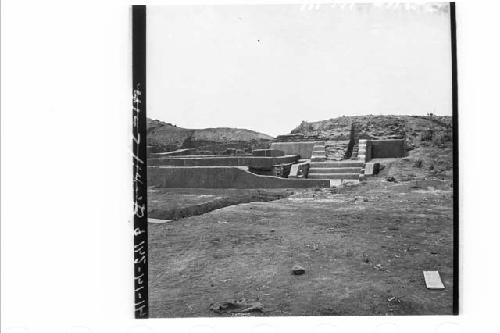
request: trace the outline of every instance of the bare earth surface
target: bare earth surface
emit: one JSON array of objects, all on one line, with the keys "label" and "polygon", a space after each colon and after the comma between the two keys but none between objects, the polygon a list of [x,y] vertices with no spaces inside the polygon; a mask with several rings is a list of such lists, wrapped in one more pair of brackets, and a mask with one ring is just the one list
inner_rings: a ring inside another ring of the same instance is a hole
[{"label": "bare earth surface", "polygon": [[195,215],[199,215],[221,208],[232,205],[249,202],[268,201],[276,200],[290,195],[295,192],[285,189],[184,189],[160,188],[150,187],[148,190],[148,217],[161,220],[175,220],[186,217]]},{"label": "bare earth surface", "polygon": [[[263,312],[250,314],[271,316],[292,315],[362,315],[452,314],[453,268],[452,263],[453,245],[452,241],[453,219],[450,150],[440,149],[432,151],[413,150],[409,158],[387,161],[385,169],[378,175],[357,186],[327,189],[294,190],[293,195],[275,201],[246,203],[227,207],[161,224],[149,224],[149,299],[151,317],[225,316],[210,310],[210,304],[243,299],[262,303]],[[210,190],[184,190],[175,195],[165,189],[159,193],[175,201],[172,205],[193,204],[193,195],[206,195],[199,200],[206,200]],[[438,270],[446,289],[438,291],[426,290],[422,270]],[[305,275],[293,275],[291,269],[296,263],[305,268]],[[386,181],[387,176],[394,176],[397,182]],[[221,193],[215,193],[215,197],[221,198]]]}]

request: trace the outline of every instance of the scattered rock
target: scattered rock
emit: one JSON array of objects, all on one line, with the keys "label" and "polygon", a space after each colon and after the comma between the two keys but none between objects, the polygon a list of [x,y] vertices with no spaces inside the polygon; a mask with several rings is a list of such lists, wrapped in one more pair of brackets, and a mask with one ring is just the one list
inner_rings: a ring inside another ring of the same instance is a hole
[{"label": "scattered rock", "polygon": [[396,179],[392,176],[388,177],[385,179],[389,182],[396,182]]},{"label": "scattered rock", "polygon": [[390,296],[387,300],[388,302],[392,302],[394,301],[400,303],[400,299],[395,296],[391,297]]},{"label": "scattered rock", "polygon": [[295,275],[301,275],[305,273],[305,269],[301,266],[300,265],[296,265],[292,267],[292,273]]}]

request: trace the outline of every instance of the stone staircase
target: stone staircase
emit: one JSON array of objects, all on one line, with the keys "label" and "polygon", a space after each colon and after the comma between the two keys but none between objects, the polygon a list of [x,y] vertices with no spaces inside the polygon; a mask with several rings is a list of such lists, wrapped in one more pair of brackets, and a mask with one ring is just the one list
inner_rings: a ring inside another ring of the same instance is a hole
[{"label": "stone staircase", "polygon": [[313,151],[311,157],[311,162],[325,162],[327,158],[326,156],[325,143],[323,142],[319,142],[321,143],[316,143],[313,147]]},{"label": "stone staircase", "polygon": [[352,122],[354,123],[351,123],[351,141],[353,142],[353,146],[351,150],[347,155],[346,157],[350,158],[352,160],[358,160],[359,148],[359,142],[360,130],[359,126],[356,122]]},{"label": "stone staircase", "polygon": [[346,160],[348,161],[322,162],[311,162],[308,174],[308,178],[315,179],[325,179],[358,180],[362,177],[363,173],[364,163],[362,162],[352,161]]},{"label": "stone staircase", "polygon": [[327,159],[327,155],[324,143],[318,143],[313,148],[313,152],[311,157],[311,161],[308,173],[308,178],[314,179],[345,180],[359,180],[363,174],[364,162],[360,161],[345,160],[343,161],[334,161],[330,159]]},{"label": "stone staircase", "polygon": [[359,146],[359,144],[357,143],[355,143],[352,150],[351,158],[352,160],[356,160],[358,156]]}]

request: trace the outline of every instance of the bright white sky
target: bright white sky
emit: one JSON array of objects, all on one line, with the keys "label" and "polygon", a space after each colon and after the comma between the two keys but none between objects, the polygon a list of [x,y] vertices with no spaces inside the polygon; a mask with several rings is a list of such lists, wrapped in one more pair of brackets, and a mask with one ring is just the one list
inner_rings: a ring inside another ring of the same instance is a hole
[{"label": "bright white sky", "polygon": [[147,7],[147,116],[187,128],[226,127],[246,128],[274,136],[288,133],[303,120],[312,121],[328,119],[343,115],[388,114],[423,115],[430,112],[440,115],[451,115],[451,56],[449,14],[446,7],[427,6],[410,9],[380,6],[358,5],[352,8],[324,4],[317,8],[308,9],[299,5],[167,6]]}]

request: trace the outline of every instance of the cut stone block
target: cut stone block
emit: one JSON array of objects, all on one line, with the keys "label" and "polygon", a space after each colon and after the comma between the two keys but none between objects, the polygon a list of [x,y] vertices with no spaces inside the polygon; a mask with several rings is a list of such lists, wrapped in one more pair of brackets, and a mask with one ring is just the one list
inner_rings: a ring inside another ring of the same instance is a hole
[{"label": "cut stone block", "polygon": [[380,169],[380,164],[378,163],[366,163],[365,166],[365,170],[364,174],[368,176],[369,175],[371,175],[378,174],[378,173]]},{"label": "cut stone block", "polygon": [[365,166],[365,170],[364,174],[368,176],[369,175],[373,175],[373,163],[366,163]]},{"label": "cut stone block", "polygon": [[342,184],[342,180],[340,179],[331,179],[330,182],[330,187],[337,187],[341,185]]}]

